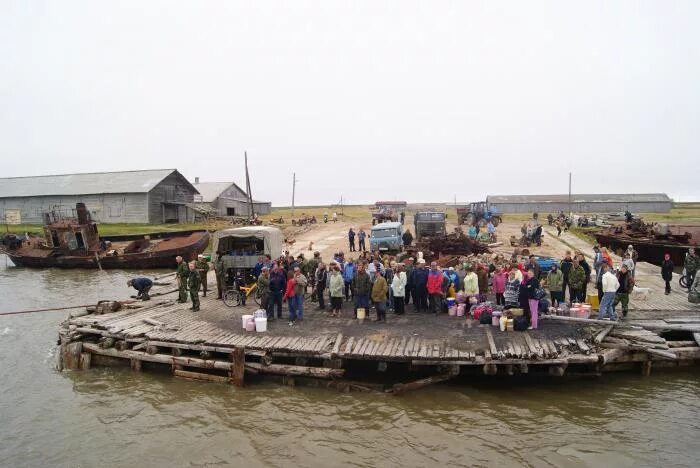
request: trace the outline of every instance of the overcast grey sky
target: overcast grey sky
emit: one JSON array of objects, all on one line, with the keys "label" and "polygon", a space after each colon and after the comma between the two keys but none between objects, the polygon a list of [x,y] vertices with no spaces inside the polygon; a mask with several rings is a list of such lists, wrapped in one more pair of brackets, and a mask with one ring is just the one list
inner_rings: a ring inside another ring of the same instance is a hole
[{"label": "overcast grey sky", "polygon": [[566,193],[568,172],[574,173],[574,193],[666,192],[674,198],[700,200],[698,161],[700,114],[700,1],[465,1],[265,2],[205,1],[4,1],[0,3],[0,150],[3,176],[13,176],[176,167],[190,180],[243,182],[243,151],[248,150],[255,198],[290,205],[292,170],[297,172],[297,204],[336,203],[342,194],[347,203],[372,202],[380,198],[422,201],[481,200],[488,194]]}]

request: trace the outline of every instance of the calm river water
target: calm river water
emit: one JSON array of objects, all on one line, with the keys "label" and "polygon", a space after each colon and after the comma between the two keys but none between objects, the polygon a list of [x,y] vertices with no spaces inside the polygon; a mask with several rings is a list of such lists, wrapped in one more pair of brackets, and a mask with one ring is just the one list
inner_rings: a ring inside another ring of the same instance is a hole
[{"label": "calm river water", "polygon": [[[161,375],[110,369],[57,373],[54,368],[58,324],[67,316],[63,312],[0,317],[0,466],[25,467],[66,466],[325,466],[574,466],[697,466],[700,459],[700,370],[656,374],[644,379],[636,375],[606,375],[601,380],[531,382],[526,385],[505,381],[480,381],[471,386],[438,386],[401,397],[338,393],[326,390],[263,384],[240,389],[221,384],[197,383]],[[7,267],[5,257],[0,255],[0,311],[89,303],[106,298],[126,298],[130,293],[124,283],[131,273],[111,272],[31,270]]]}]

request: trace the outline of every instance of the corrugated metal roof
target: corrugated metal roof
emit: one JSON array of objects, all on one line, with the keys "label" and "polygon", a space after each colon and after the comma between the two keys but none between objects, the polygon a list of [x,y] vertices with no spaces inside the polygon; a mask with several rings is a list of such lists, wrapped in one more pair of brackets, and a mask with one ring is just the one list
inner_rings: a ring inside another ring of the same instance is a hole
[{"label": "corrugated metal roof", "polygon": [[99,194],[116,193],[146,193],[152,189],[165,178],[177,170],[174,169],[150,170],[70,174],[22,177],[0,178],[0,198],[19,197]]},{"label": "corrugated metal roof", "polygon": [[[660,193],[654,194],[572,194],[571,199],[572,203],[601,203],[612,202],[619,203],[642,202],[673,202],[666,194]],[[501,203],[511,203],[515,204],[534,203],[569,203],[569,198],[568,194],[560,194],[556,195],[492,195],[487,197],[488,204]]]},{"label": "corrugated metal roof", "polygon": [[202,196],[202,202],[209,203],[214,202],[220,195],[224,191],[230,187],[234,182],[205,182],[203,183],[194,183],[193,185],[199,192]]},{"label": "corrugated metal roof", "polygon": [[[245,191],[233,182],[204,182],[200,183],[194,183],[193,185],[199,192],[202,196],[202,202],[207,203],[211,203],[221,196],[221,194],[231,186],[235,186],[239,192],[245,194]],[[244,198],[234,197],[223,197],[223,199],[235,201],[244,203],[248,203],[248,200]],[[255,200],[254,198],[253,203],[269,203],[263,201]]]}]

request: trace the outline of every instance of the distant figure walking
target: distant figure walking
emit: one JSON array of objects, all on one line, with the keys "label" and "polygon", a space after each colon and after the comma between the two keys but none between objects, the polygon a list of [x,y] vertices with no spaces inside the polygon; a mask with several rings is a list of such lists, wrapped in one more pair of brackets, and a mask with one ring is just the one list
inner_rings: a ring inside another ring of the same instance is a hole
[{"label": "distant figure walking", "polygon": [[366,234],[362,228],[360,228],[358,235],[359,245],[359,249],[364,252],[366,251],[366,246],[365,242]]},{"label": "distant figure walking", "polygon": [[348,236],[349,248],[351,252],[352,252],[356,251],[355,242],[355,237],[356,235],[354,231],[351,226],[348,232]]}]

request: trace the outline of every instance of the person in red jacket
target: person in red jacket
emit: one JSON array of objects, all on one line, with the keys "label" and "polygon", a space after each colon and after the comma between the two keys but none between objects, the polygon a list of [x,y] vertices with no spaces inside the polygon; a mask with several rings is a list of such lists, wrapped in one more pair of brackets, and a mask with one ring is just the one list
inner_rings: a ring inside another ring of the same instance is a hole
[{"label": "person in red jacket", "polygon": [[500,267],[496,272],[493,277],[492,281],[492,285],[493,291],[496,296],[496,301],[497,305],[505,305],[505,300],[504,296],[506,285],[507,279],[507,275],[504,268]]},{"label": "person in red jacket", "polygon": [[291,269],[288,273],[288,275],[285,292],[283,297],[283,301],[287,300],[289,309],[289,326],[293,326],[296,321],[297,317],[297,300],[295,290],[296,282],[294,278],[294,273]]},{"label": "person in red jacket", "polygon": [[439,313],[443,296],[443,282],[444,276],[441,271],[438,270],[436,262],[432,262],[427,282],[427,290],[429,297],[429,302],[430,312],[431,312],[437,315]]}]

